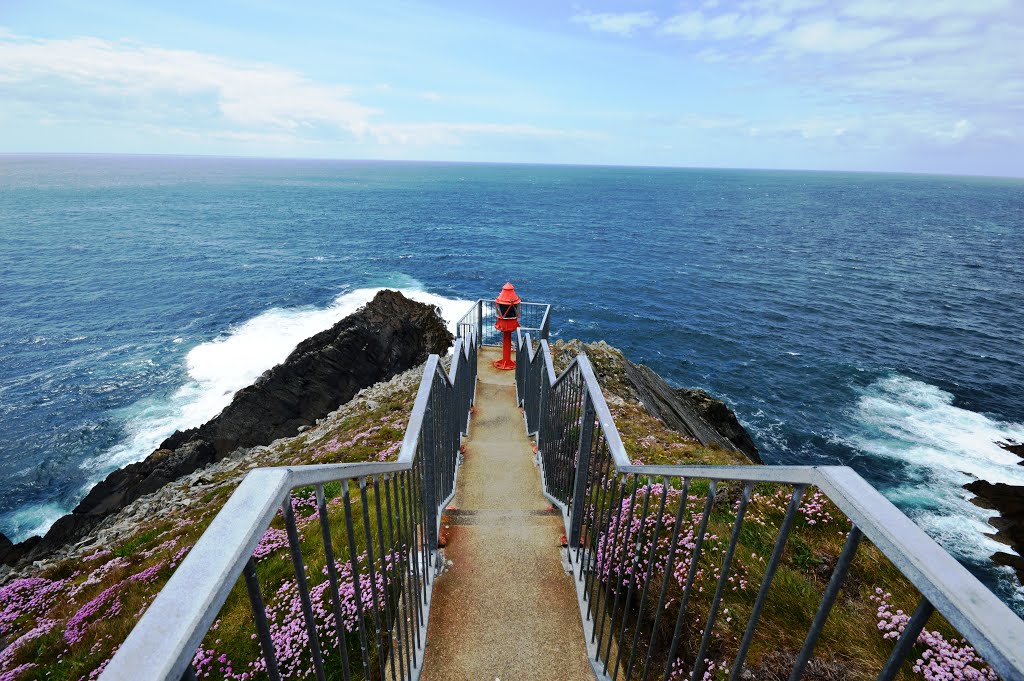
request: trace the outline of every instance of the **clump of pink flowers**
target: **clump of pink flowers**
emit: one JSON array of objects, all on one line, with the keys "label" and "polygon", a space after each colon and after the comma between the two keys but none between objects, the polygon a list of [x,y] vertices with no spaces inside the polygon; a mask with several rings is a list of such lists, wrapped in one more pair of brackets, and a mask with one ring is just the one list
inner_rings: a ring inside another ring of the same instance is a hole
[{"label": "clump of pink flowers", "polygon": [[[849,520],[842,516],[838,518],[831,513],[833,508],[826,495],[814,488],[809,494],[805,493],[802,498],[798,510],[799,514],[798,519],[802,518],[807,526],[830,527],[841,525],[849,529]],[[772,494],[766,494],[756,493],[752,495],[751,506],[784,514],[787,510],[792,491],[787,489],[780,489]],[[763,514],[752,513],[748,516],[749,520],[762,526],[768,526],[768,521]]]},{"label": "clump of pink flowers", "polygon": [[[957,639],[946,639],[939,631],[930,631],[926,629],[919,634],[916,644],[924,650],[912,666],[913,671],[929,681],[950,681],[957,679],[988,681],[995,681],[999,678],[970,645]],[[901,609],[896,609],[889,602],[893,595],[876,586],[875,592],[870,598],[877,606],[876,615],[878,619],[877,627],[884,639],[896,641],[903,632],[911,616]]]},{"label": "clump of pink flowers", "polygon": [[[295,579],[284,581],[267,604],[266,610],[277,661],[282,678],[310,678],[314,672],[309,652],[310,642],[297,583]],[[373,634],[374,602],[383,608],[386,588],[385,572],[389,574],[403,559],[404,551],[387,554],[384,561],[375,560],[375,579],[370,579],[368,558],[365,552],[358,557],[360,594],[357,598],[351,563],[346,560],[336,562],[341,610],[339,622],[346,637],[358,631],[360,609],[363,613],[371,638]],[[212,646],[200,646],[192,661],[198,678],[221,678],[233,681],[246,681],[265,671],[265,661],[260,653],[254,659],[237,662],[217,650],[218,638]],[[325,661],[337,654],[338,619],[331,604],[330,588],[325,566],[320,583],[310,587],[310,599],[313,610],[315,627]],[[212,626],[215,632],[219,627],[219,621]]]},{"label": "clump of pink flowers", "polygon": [[[608,529],[597,538],[597,570],[602,580],[617,579],[621,576],[623,587],[642,586],[653,558],[652,576],[661,575],[668,569],[671,546],[671,530],[675,521],[675,512],[669,510],[674,506],[699,502],[699,497],[692,495],[682,500],[682,492],[670,486],[666,493],[666,510],[659,519],[657,508],[665,488],[663,482],[638,487],[632,517],[630,512],[634,502],[628,497],[624,498],[619,509],[612,513]],[[680,586],[684,586],[694,557],[699,526],[703,516],[702,512],[685,512],[672,563],[672,576]],[[716,561],[710,561],[708,565],[697,567],[694,584],[698,592],[703,591],[706,583],[719,578],[720,570]],[[732,572],[727,580],[732,591],[746,590],[747,585],[746,570],[737,556],[733,561]],[[718,534],[707,532],[701,552],[705,557],[723,552],[722,542]],[[643,499],[649,488],[650,497],[647,516],[641,517]]]}]

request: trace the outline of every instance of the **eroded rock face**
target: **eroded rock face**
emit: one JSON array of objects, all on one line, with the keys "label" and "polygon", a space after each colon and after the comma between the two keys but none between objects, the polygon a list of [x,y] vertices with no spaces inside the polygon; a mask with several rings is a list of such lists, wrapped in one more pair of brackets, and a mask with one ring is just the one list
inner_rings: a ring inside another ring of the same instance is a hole
[{"label": "eroded rock face", "polygon": [[424,362],[430,353],[445,354],[454,340],[435,307],[409,300],[396,291],[382,291],[362,309],[299,344],[284,362],[267,371],[252,385],[237,392],[228,407],[202,426],[173,434],[145,460],[115,471],[93,488],[72,513],[58,520],[43,538],[32,538],[14,546],[0,533],[0,562],[8,564],[41,558],[58,547],[79,540],[109,516],[144,495],[155,492],[167,483],[222,459],[238,448],[269,444],[276,439],[297,434],[299,428],[309,426],[355,396],[359,390],[390,378]]},{"label": "eroded rock face", "polygon": [[603,341],[584,343],[578,340],[563,341],[558,340],[552,346],[556,371],[561,372],[579,353],[586,353],[598,375],[602,388],[624,398],[638,400],[647,411],[674,430],[692,437],[704,445],[712,444],[741,454],[754,463],[763,464],[755,443],[728,405],[702,390],[673,388],[659,375],[647,366],[633,363],[626,359],[622,352]]},{"label": "eroded rock face", "polygon": [[704,445],[714,444],[726,449],[740,452],[753,462],[759,464],[763,463],[756,446],[733,412],[725,403],[698,389],[674,389],[650,368],[625,361],[625,373],[645,408],[672,429],[691,435]]},{"label": "eroded rock face", "polygon": [[995,563],[1014,567],[1019,581],[1024,585],[1024,487],[1001,483],[993,483],[983,480],[977,480],[963,486],[977,496],[973,501],[976,505],[998,511],[1000,515],[991,519],[989,523],[997,530],[995,537],[998,541],[1008,545],[1015,551],[1016,555],[1006,552],[997,552],[991,557]]}]

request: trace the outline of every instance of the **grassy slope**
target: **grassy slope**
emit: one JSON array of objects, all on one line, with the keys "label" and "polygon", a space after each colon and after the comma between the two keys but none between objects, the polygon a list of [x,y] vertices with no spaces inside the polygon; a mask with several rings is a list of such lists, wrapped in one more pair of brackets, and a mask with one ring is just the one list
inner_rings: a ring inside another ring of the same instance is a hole
[{"label": "grassy slope", "polygon": [[[175,501],[140,521],[101,550],[56,561],[5,585],[0,595],[0,629],[7,647],[0,654],[0,679],[93,679],[250,467],[266,465],[349,462],[395,458],[418,381],[416,370],[346,405],[322,425],[295,438],[283,440],[197,474],[163,493]],[[849,527],[832,505],[817,499],[800,514],[768,600],[747,664],[756,678],[779,679],[801,643]],[[893,647],[878,630],[876,586],[892,594],[888,601],[905,610],[912,609],[918,594],[872,546],[863,546],[819,645],[817,658],[805,678],[873,678]],[[642,463],[741,463],[733,453],[706,447],[666,428],[633,401],[616,352],[606,346],[587,346],[628,451]],[[729,660],[741,636],[787,501],[785,491],[759,487],[748,512],[733,568],[735,590],[727,589],[723,612],[716,626],[711,659]],[[258,650],[244,586],[237,585],[202,647],[200,675],[212,678],[259,678]],[[273,619],[282,632],[297,623],[294,607],[294,575],[287,548],[268,540],[266,555],[258,561],[258,572]],[[711,534],[685,627],[698,627],[703,621],[732,518],[731,503],[739,489],[725,486],[711,519]],[[322,583],[325,558],[318,525],[301,501],[296,505],[311,585]],[[679,590],[674,586],[655,635],[655,659],[664,654],[678,608]],[[340,484],[327,487],[336,554],[346,555]],[[300,633],[287,640],[294,648],[282,670],[300,679],[310,668]],[[357,553],[365,548],[360,491],[353,486],[351,492]],[[694,487],[686,510],[687,523],[700,511],[706,488]],[[555,346],[556,364],[564,365],[581,345]],[[642,605],[641,628],[650,628],[654,619],[653,596]],[[359,657],[358,637],[349,636],[348,653]],[[376,512],[373,489],[365,496],[371,518]],[[338,654],[327,650],[329,667],[336,669]],[[295,497],[310,498],[311,490],[296,490]],[[321,618],[321,630],[327,632],[329,615]],[[279,517],[271,527],[279,532],[282,525]],[[948,637],[954,634],[945,626],[938,627]],[[676,513],[670,503],[665,513]]]}]

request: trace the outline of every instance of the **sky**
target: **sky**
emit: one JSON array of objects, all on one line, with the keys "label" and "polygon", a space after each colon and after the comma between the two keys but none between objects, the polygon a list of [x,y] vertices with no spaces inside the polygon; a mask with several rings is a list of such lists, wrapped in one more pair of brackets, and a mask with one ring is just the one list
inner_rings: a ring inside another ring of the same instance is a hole
[{"label": "sky", "polygon": [[0,0],[0,152],[196,154],[241,156],[849,170],[1024,176],[1024,0],[722,0],[647,2],[642,0],[454,2],[296,0],[152,1]]}]

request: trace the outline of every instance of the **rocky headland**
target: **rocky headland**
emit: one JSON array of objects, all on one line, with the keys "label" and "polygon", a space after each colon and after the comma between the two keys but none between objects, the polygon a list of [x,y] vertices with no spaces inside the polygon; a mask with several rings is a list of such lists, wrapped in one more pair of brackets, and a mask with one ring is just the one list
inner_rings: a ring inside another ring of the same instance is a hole
[{"label": "rocky headland", "polygon": [[[1024,585],[1024,487],[1002,483],[993,483],[983,480],[977,480],[963,486],[976,496],[972,501],[978,506],[996,511],[1000,514],[992,518],[988,521],[996,530],[993,536],[998,541],[1011,547],[1015,554],[1000,551],[993,554],[992,560],[998,564],[1009,566],[1015,570],[1019,581]],[[1024,465],[1024,443],[1000,442],[1000,446],[1022,458],[1020,465]]]},{"label": "rocky headland", "polygon": [[33,537],[15,545],[0,533],[0,563],[9,564],[40,559],[62,546],[78,542],[105,519],[141,497],[163,488],[166,484],[223,459],[236,450],[268,444],[310,426],[336,408],[352,399],[361,389],[389,379],[425,361],[429,353],[446,353],[454,340],[434,307],[407,299],[399,292],[384,290],[360,310],[299,344],[285,361],[264,373],[254,384],[237,392],[228,406],[220,414],[199,427],[174,433],[143,461],[121,468],[96,485],[71,513],[60,518],[43,537]]}]

